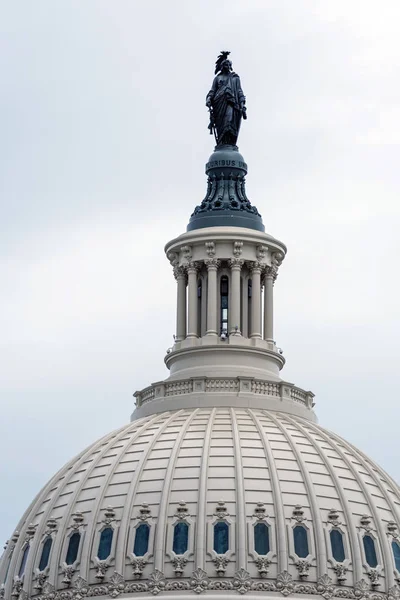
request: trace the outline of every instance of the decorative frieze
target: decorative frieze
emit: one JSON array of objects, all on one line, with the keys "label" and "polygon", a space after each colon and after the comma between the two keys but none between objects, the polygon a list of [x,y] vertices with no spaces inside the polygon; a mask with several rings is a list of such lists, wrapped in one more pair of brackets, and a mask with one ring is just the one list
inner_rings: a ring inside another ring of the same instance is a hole
[{"label": "decorative frieze", "polygon": [[[46,582],[41,594],[35,596],[35,600],[83,600],[90,597],[107,596],[114,599],[122,594],[150,593],[157,595],[163,592],[184,591],[191,591],[198,595],[210,590],[233,590],[242,595],[251,592],[279,592],[282,596],[287,597],[293,594],[321,596],[326,600],[333,598],[342,598],[352,600],[400,600],[400,589],[398,585],[391,587],[388,593],[372,591],[369,583],[363,579],[355,583],[354,587],[335,586],[330,577],[326,574],[318,578],[317,583],[306,583],[294,580],[292,575],[286,570],[280,573],[274,579],[254,578],[243,568],[237,570],[232,578],[224,578],[224,572],[229,561],[223,557],[218,557],[220,561],[215,562],[217,568],[221,570],[220,574],[215,578],[210,578],[203,569],[197,568],[189,578],[167,579],[162,571],[154,570],[146,581],[125,581],[122,575],[114,571],[108,580],[100,584],[90,585],[83,577],[78,577],[69,590],[55,590],[54,586]],[[18,580],[18,585],[13,587],[12,597],[22,600],[30,600],[28,595],[22,589],[22,581]]]}]

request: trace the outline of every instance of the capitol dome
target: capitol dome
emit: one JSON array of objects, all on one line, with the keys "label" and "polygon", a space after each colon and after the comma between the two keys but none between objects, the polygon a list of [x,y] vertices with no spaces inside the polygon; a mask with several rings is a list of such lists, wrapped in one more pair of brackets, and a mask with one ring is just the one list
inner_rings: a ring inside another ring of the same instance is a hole
[{"label": "capitol dome", "polygon": [[[400,489],[384,471],[346,441],[317,425],[313,393],[295,386],[280,376],[286,360],[275,340],[273,310],[274,284],[287,250],[283,243],[265,232],[261,216],[247,197],[244,177],[248,168],[235,144],[218,144],[206,167],[208,182],[205,199],[194,209],[186,232],[166,244],[165,251],[176,281],[176,333],[164,359],[170,376],[135,393],[136,405],[129,424],[97,441],[61,469],[37,496],[17,526],[0,561],[0,597],[9,600],[82,600],[87,597],[149,598],[158,595],[185,600],[200,594],[214,600],[245,594],[247,598],[311,597],[380,600],[400,599]],[[223,133],[231,141],[235,128]]]}]

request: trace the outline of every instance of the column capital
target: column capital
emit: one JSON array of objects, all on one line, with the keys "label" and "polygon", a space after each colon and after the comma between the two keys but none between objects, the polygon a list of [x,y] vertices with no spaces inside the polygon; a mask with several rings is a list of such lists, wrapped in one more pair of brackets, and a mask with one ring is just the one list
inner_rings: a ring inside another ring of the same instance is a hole
[{"label": "column capital", "polygon": [[274,265],[272,266],[267,266],[265,269],[265,278],[273,279],[273,281],[275,281],[277,277],[278,273],[278,267]]},{"label": "column capital", "polygon": [[242,267],[244,263],[244,260],[237,258],[233,258],[229,259],[228,263],[231,269],[236,269],[240,270]]},{"label": "column capital", "polygon": [[197,261],[190,261],[192,262],[188,262],[186,266],[187,272],[189,274],[193,273],[197,273],[200,267],[200,263]]},{"label": "column capital", "polygon": [[174,276],[176,280],[181,279],[186,279],[187,277],[187,270],[185,266],[174,266],[173,271]]},{"label": "column capital", "polygon": [[210,259],[206,259],[204,262],[208,270],[214,269],[218,269],[220,266],[221,262],[219,259],[215,258],[208,258]]},{"label": "column capital", "polygon": [[266,266],[262,263],[258,261],[248,261],[247,264],[248,268],[253,272],[251,273],[257,273],[261,274],[261,272],[264,268]]}]

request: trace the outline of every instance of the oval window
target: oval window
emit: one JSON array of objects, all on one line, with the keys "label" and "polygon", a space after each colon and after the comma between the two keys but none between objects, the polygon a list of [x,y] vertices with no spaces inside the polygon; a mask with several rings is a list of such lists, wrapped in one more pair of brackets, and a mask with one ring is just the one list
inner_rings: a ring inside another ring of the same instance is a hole
[{"label": "oval window", "polygon": [[396,569],[400,572],[400,546],[398,542],[396,541],[392,541],[392,548],[394,559]]},{"label": "oval window", "polygon": [[228,551],[229,547],[229,527],[227,523],[223,522],[219,522],[214,525],[214,541],[213,545],[214,551],[218,554],[224,554]]},{"label": "oval window", "polygon": [[332,553],[333,558],[338,562],[343,562],[345,559],[345,555],[343,539],[343,533],[338,530],[334,529],[330,531],[330,537]]},{"label": "oval window", "polygon": [[101,533],[97,556],[99,560],[103,560],[107,559],[111,552],[112,543],[113,535],[113,528],[105,528]]},{"label": "oval window", "polygon": [[65,561],[67,565],[72,565],[77,559],[80,542],[81,537],[80,533],[76,532],[70,537]]},{"label": "oval window", "polygon": [[149,541],[149,536],[150,528],[148,524],[142,523],[136,528],[134,547],[133,551],[134,555],[139,557],[143,556],[147,553],[148,549]]},{"label": "oval window", "polygon": [[187,551],[188,547],[188,537],[189,527],[187,523],[183,522],[179,522],[174,526],[173,547],[173,552],[178,555],[182,555]]},{"label": "oval window", "polygon": [[44,571],[48,565],[49,561],[50,553],[53,541],[51,537],[49,536],[44,543],[40,560],[39,565],[39,571]]},{"label": "oval window", "polygon": [[269,530],[268,526],[264,523],[257,523],[254,528],[254,541],[255,551],[260,555],[266,555],[270,551],[269,538]]},{"label": "oval window", "polygon": [[378,563],[377,558],[375,546],[375,542],[371,536],[367,534],[363,538],[363,542],[366,560],[366,561],[371,568],[376,568]]},{"label": "oval window", "polygon": [[293,531],[295,552],[299,558],[306,558],[309,553],[308,539],[307,530],[303,526],[299,525],[294,527]]},{"label": "oval window", "polygon": [[25,569],[28,556],[30,547],[31,546],[27,545],[24,550],[22,557],[18,574],[19,579],[20,578],[23,576]]}]

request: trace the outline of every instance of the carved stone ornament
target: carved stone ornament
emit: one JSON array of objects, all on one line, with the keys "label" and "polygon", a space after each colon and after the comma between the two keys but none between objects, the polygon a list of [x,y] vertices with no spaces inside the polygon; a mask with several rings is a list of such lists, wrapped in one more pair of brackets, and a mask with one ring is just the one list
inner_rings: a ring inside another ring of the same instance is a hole
[{"label": "carved stone ornament", "polygon": [[11,593],[11,597],[15,598],[19,598],[22,589],[23,583],[22,579],[20,579],[17,575],[14,579]]},{"label": "carved stone ornament", "polygon": [[211,258],[215,256],[216,251],[216,247],[215,242],[211,241],[209,242],[205,242],[206,251],[208,256]]},{"label": "carved stone ornament", "polygon": [[145,522],[149,519],[151,518],[151,509],[150,509],[148,504],[146,503],[142,503],[141,507],[140,507],[138,516],[137,517],[140,521]]},{"label": "carved stone ornament", "polygon": [[240,594],[244,594],[251,590],[252,584],[251,577],[249,573],[243,567],[235,573],[233,581],[233,586]]},{"label": "carved stone ornament", "polygon": [[78,511],[76,511],[72,516],[73,522],[71,526],[71,528],[77,530],[83,525],[84,521],[84,517],[82,512]]},{"label": "carved stone ornament", "polygon": [[307,578],[309,575],[309,570],[311,566],[311,563],[306,559],[298,559],[296,562],[296,567],[298,572],[301,579]]},{"label": "carved stone ornament", "polygon": [[293,578],[287,570],[282,571],[284,572],[278,574],[277,579],[276,585],[276,589],[281,592],[285,596],[287,596],[294,592],[294,587]]},{"label": "carved stone ornament", "polygon": [[394,521],[389,521],[387,524],[387,528],[388,534],[392,536],[394,538],[398,538],[399,535],[398,526]]},{"label": "carved stone ornament", "polygon": [[53,518],[49,518],[46,523],[46,529],[44,533],[44,536],[46,536],[50,535],[56,531],[57,527],[57,520]]},{"label": "carved stone ornament", "polygon": [[372,527],[371,525],[372,521],[371,517],[369,515],[365,514],[361,516],[360,521],[360,528],[365,530],[366,531],[371,531]]},{"label": "carved stone ornament", "polygon": [[334,570],[337,577],[337,580],[339,584],[341,584],[345,582],[347,578],[346,574],[348,570],[348,568],[345,564],[341,563],[336,563],[333,567]]},{"label": "carved stone ornament", "polygon": [[173,269],[173,270],[174,277],[177,281],[179,278],[186,279],[187,273],[187,266],[175,266]]},{"label": "carved stone ornament", "polygon": [[263,260],[268,250],[268,246],[258,245],[256,249],[256,254],[257,260]]},{"label": "carved stone ornament", "polygon": [[399,600],[400,596],[400,589],[398,585],[395,585],[389,589],[388,592],[388,600]]},{"label": "carved stone ornament", "polygon": [[186,504],[186,502],[182,501],[180,501],[178,505],[177,509],[174,515],[176,517],[180,520],[184,520],[189,516],[189,510]]},{"label": "carved stone ornament", "polygon": [[183,575],[184,569],[188,561],[185,557],[181,556],[176,556],[172,561],[172,563],[174,567],[175,575],[179,577]]},{"label": "carved stone ornament", "polygon": [[325,574],[318,579],[317,586],[317,592],[321,595],[327,600],[328,600],[334,596],[335,589],[333,585],[332,584],[332,579],[326,574]]},{"label": "carved stone ornament", "polygon": [[215,516],[219,519],[225,519],[228,515],[229,517],[229,513],[226,506],[224,501],[220,500],[217,504],[216,511],[213,516]]},{"label": "carved stone ornament", "polygon": [[292,518],[299,523],[301,523],[305,521],[306,519],[304,516],[304,510],[301,505],[297,504],[293,509]]},{"label": "carved stone ornament", "polygon": [[5,583],[1,584],[0,589],[0,597],[2,600],[5,596],[5,588],[4,584]]},{"label": "carved stone ornament", "polygon": [[75,572],[75,567],[72,565],[68,565],[65,563],[63,563],[62,568],[63,575],[62,583],[66,585],[66,586],[70,586],[72,581],[73,576]]},{"label": "carved stone ornament", "polygon": [[239,258],[242,253],[243,242],[241,241],[235,241],[233,244],[233,253],[234,257]]},{"label": "carved stone ornament", "polygon": [[181,247],[181,251],[185,260],[189,262],[192,258],[192,247],[187,245]]},{"label": "carved stone ornament", "polygon": [[260,555],[255,561],[258,571],[261,577],[264,578],[267,576],[271,562],[271,560],[266,557],[261,557]]},{"label": "carved stone ornament", "polygon": [[210,268],[214,268],[218,269],[220,267],[221,263],[221,262],[219,259],[215,258],[208,258],[210,259],[206,259],[204,262],[208,269]]},{"label": "carved stone ornament", "polygon": [[124,579],[120,573],[114,572],[110,579],[109,584],[108,582],[107,589],[108,593],[111,598],[115,598],[125,591],[126,584]]},{"label": "carved stone ornament", "polygon": [[140,579],[142,576],[143,571],[145,566],[146,566],[147,562],[145,559],[141,558],[131,557],[132,572],[135,579]]},{"label": "carved stone ornament", "polygon": [[277,268],[281,265],[284,258],[284,254],[280,252],[276,252],[272,254],[271,259],[271,265]]},{"label": "carved stone ornament", "polygon": [[380,586],[380,582],[379,580],[381,576],[380,572],[378,569],[374,568],[370,568],[368,571],[368,576],[370,580],[371,584],[372,587],[375,588]]},{"label": "carved stone ornament", "polygon": [[228,263],[231,269],[237,268],[241,269],[242,265],[243,267],[244,262],[242,259],[236,258],[232,258],[228,260]]},{"label": "carved stone ornament", "polygon": [[213,560],[216,570],[218,576],[222,576],[225,574],[226,568],[229,562],[228,558],[222,555],[217,555]]},{"label": "carved stone ornament", "polygon": [[266,509],[264,503],[260,502],[258,502],[254,510],[254,516],[259,520],[263,520],[267,517],[266,513]]},{"label": "carved stone ornament", "polygon": [[33,523],[29,524],[25,533],[25,543],[29,543],[30,541],[34,536],[36,531],[37,525],[38,524],[31,524]]},{"label": "carved stone ornament", "polygon": [[46,582],[48,576],[46,572],[47,571],[39,571],[39,569],[37,569],[34,578],[35,583],[34,584],[33,588],[41,592]]},{"label": "carved stone ornament", "polygon": [[278,270],[276,266],[266,266],[264,272],[264,277],[267,278],[272,278],[275,283],[278,273]]},{"label": "carved stone ornament", "polygon": [[115,521],[115,515],[116,515],[114,507],[110,506],[107,506],[105,510],[104,515],[103,522],[108,525]]},{"label": "carved stone ornament", "polygon": [[107,559],[103,560],[97,559],[99,558],[95,557],[95,562],[97,570],[97,571],[95,575],[96,578],[102,581],[104,579],[107,569],[108,571],[109,565]]},{"label": "carved stone ornament", "polygon": [[83,600],[88,594],[89,590],[89,586],[87,582],[84,578],[80,577],[78,577],[75,582],[73,588],[73,596],[74,600]]},{"label": "carved stone ornament", "polygon": [[169,252],[167,256],[167,258],[169,261],[172,267],[174,267],[178,265],[179,263],[179,257],[178,253],[174,252]]},{"label": "carved stone ornament", "polygon": [[369,590],[369,586],[367,582],[363,579],[361,579],[361,580],[355,583],[354,590],[354,594],[357,599],[365,598],[369,598],[370,594]]},{"label": "carved stone ornament", "polygon": [[328,523],[330,523],[335,527],[337,527],[341,525],[342,523],[339,518],[339,514],[337,510],[335,509],[331,509],[328,514]]},{"label": "carved stone ornament", "polygon": [[198,594],[202,593],[202,592],[206,591],[209,585],[209,579],[207,574],[202,568],[197,568],[193,573],[192,577],[190,581],[190,586],[193,591]]},{"label": "carved stone ornament", "polygon": [[157,569],[150,575],[149,580],[148,587],[152,594],[156,595],[163,591],[166,585],[165,575]]}]

